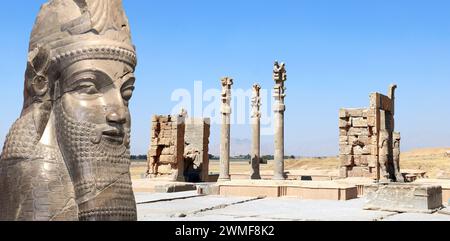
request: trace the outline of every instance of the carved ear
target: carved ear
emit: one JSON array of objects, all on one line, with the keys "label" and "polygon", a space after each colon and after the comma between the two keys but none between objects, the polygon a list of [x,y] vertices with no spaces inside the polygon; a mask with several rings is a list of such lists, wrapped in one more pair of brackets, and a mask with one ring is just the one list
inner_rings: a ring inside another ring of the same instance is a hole
[{"label": "carved ear", "polygon": [[49,83],[47,75],[47,71],[49,66],[49,59],[48,52],[45,48],[38,47],[29,53],[26,74],[26,86],[29,96],[27,96],[32,98],[32,102],[38,100],[48,93],[49,87]]},{"label": "carved ear", "polygon": [[38,47],[31,51],[28,56],[27,68],[25,76],[25,94],[24,109],[22,114],[27,113],[30,109],[32,112],[35,126],[38,135],[41,136],[43,133],[47,124],[50,114],[52,104],[50,100],[49,89],[48,70],[50,65],[49,56],[49,52],[44,48],[38,46]]}]

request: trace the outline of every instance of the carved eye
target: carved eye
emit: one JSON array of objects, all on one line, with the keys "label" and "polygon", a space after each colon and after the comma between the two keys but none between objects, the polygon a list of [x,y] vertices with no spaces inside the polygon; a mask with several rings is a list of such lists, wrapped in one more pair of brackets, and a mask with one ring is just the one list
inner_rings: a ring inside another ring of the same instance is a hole
[{"label": "carved eye", "polygon": [[98,94],[99,92],[97,88],[94,83],[85,81],[86,82],[83,82],[79,83],[75,89],[79,94],[83,94],[90,95]]},{"label": "carved eye", "polygon": [[133,92],[135,88],[134,86],[129,86],[124,88],[123,87],[121,94],[122,94],[122,98],[126,101],[128,102],[132,97]]}]

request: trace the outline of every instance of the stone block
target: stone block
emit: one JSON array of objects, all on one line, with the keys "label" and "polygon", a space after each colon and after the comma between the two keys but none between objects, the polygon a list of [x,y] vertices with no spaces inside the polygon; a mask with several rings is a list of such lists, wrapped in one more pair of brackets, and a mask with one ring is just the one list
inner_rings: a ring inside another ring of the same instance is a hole
[{"label": "stone block", "polygon": [[354,159],[353,155],[340,155],[340,161],[342,166],[350,166],[354,165]]},{"label": "stone block", "polygon": [[376,168],[378,165],[378,157],[375,155],[369,155],[368,158],[368,166],[374,168]]},{"label": "stone block", "polygon": [[215,184],[205,184],[203,185],[198,185],[197,188],[197,194],[202,195],[220,195],[219,188],[219,186]]},{"label": "stone block", "polygon": [[352,118],[351,117],[352,123],[350,124],[354,127],[359,127],[363,128],[368,126],[368,122],[366,118],[360,117],[354,118],[356,117]]},{"label": "stone block", "polygon": [[353,154],[356,155],[368,155],[372,153],[370,153],[371,149],[370,146],[354,146],[353,149]]},{"label": "stone block", "polygon": [[188,183],[174,183],[170,184],[160,185],[155,185],[154,189],[156,193],[172,193],[181,192],[192,191],[197,190],[197,189],[196,185]]},{"label": "stone block", "polygon": [[347,117],[363,117],[364,109],[347,109]]},{"label": "stone block", "polygon": [[432,213],[441,208],[442,208],[442,186],[406,184],[378,184],[376,185],[370,185],[365,187],[365,194],[367,201],[364,209],[369,210],[376,210],[396,212],[409,212]]},{"label": "stone block", "polygon": [[357,128],[353,127],[348,130],[348,135],[353,136],[360,136],[364,135],[365,136],[369,136],[369,132],[368,128]]},{"label": "stone block", "polygon": [[351,123],[345,119],[339,119],[339,128],[347,128],[351,126]]},{"label": "stone block", "polygon": [[158,145],[169,146],[173,145],[174,144],[172,140],[171,139],[171,138],[166,137],[164,138],[159,139],[158,144]]},{"label": "stone block", "polygon": [[358,139],[359,143],[364,144],[362,145],[367,146],[371,144],[371,138],[368,137],[370,136],[359,136]]},{"label": "stone block", "polygon": [[161,155],[160,157],[160,161],[161,163],[170,164],[176,164],[177,162],[177,160],[175,156],[171,155]]},{"label": "stone block", "polygon": [[163,155],[174,155],[175,153],[175,147],[173,146],[169,146],[171,147],[164,148],[161,153]]},{"label": "stone block", "polygon": [[347,178],[348,176],[348,169],[345,165],[343,168],[342,166],[339,170],[339,177],[342,178]]},{"label": "stone block", "polygon": [[237,181],[220,182],[216,185],[219,186],[219,192],[221,196],[261,197],[267,197],[271,198],[284,197],[312,200],[333,200],[337,201],[339,200],[343,201],[357,198],[357,189],[355,185],[346,184],[330,181],[283,181],[261,180],[257,181],[245,180],[235,180]]},{"label": "stone block", "polygon": [[358,137],[356,136],[348,136],[348,143],[351,145],[356,145],[358,142]]},{"label": "stone block", "polygon": [[348,136],[340,136],[339,139],[340,144],[346,145],[350,142],[348,142],[349,138]]},{"label": "stone block", "polygon": [[371,178],[375,178],[374,173],[372,173],[372,169],[369,167],[357,166],[353,166],[352,168],[348,170],[348,177],[362,177]]},{"label": "stone block", "polygon": [[378,109],[380,105],[380,94],[378,93],[371,93],[369,99],[370,97],[370,105],[369,103],[370,109]]},{"label": "stone block", "polygon": [[154,157],[158,155],[157,150],[158,149],[157,146],[151,146],[149,150],[148,156],[149,155],[150,157]]},{"label": "stone block", "polygon": [[352,155],[353,153],[353,149],[351,145],[340,145],[340,154],[343,155]]},{"label": "stone block", "polygon": [[346,119],[348,117],[347,114],[347,110],[345,109],[340,109],[339,114],[339,118],[342,119]]},{"label": "stone block", "polygon": [[355,155],[354,158],[354,165],[359,166],[369,166],[369,156],[365,155]]}]

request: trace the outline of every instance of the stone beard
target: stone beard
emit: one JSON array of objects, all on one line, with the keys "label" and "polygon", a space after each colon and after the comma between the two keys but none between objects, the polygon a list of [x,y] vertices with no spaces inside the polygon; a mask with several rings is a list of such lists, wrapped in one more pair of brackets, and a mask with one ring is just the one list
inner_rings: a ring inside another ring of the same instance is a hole
[{"label": "stone beard", "polygon": [[[137,216],[130,174],[130,151],[129,147],[130,139],[130,128],[124,128],[121,131],[124,135],[121,141],[111,141],[107,139],[102,135],[102,131],[105,127],[102,128],[94,124],[75,120],[66,113],[61,102],[62,101],[58,101],[54,109],[57,126],[56,131],[59,146],[70,173],[72,173],[72,178],[79,208],[79,219],[88,221],[115,220],[136,220]],[[101,207],[96,207],[98,203],[102,203]]]},{"label": "stone beard", "polygon": [[33,117],[33,113],[28,113],[15,122],[7,136],[1,157],[0,168],[0,188],[3,194],[0,197],[0,220],[5,221],[27,221],[31,220],[42,221],[74,221],[78,220],[78,209],[75,199],[74,191],[71,179],[58,147],[52,147],[40,144],[38,138]]}]

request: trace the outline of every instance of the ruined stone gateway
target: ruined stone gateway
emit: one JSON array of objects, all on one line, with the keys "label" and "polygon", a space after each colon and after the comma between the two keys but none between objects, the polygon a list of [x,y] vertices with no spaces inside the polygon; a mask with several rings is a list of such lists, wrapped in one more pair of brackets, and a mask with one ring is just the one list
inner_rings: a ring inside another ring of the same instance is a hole
[{"label": "ruined stone gateway", "polygon": [[[154,116],[152,119],[152,130],[151,145],[148,154],[148,169],[147,174],[156,177],[159,175],[171,175],[171,181],[184,181],[184,166],[183,162],[184,154],[184,140],[185,128],[184,117],[180,116],[176,116],[174,117],[169,115],[167,116]],[[163,170],[159,169],[162,165],[167,167]]]},{"label": "ruined stone gateway", "polygon": [[349,177],[367,177],[375,180],[388,181],[403,181],[400,171],[400,133],[395,132],[395,122],[394,118],[395,110],[395,93],[396,85],[390,85],[388,97],[379,93],[374,93],[370,95],[370,108],[348,109],[342,109],[339,111],[340,151],[341,169],[340,176],[344,178]]},{"label": "ruined stone gateway", "polygon": [[210,118],[186,118],[185,133],[185,137],[184,166],[184,175],[187,182],[209,182],[209,148],[210,126]]},{"label": "ruined stone gateway", "polygon": [[177,116],[164,115],[154,116],[152,120],[152,130],[151,143],[148,154],[148,169],[147,174],[153,177],[170,177],[170,181],[191,182],[209,181],[209,147],[210,125],[210,120],[201,118],[187,118],[185,112]]}]

